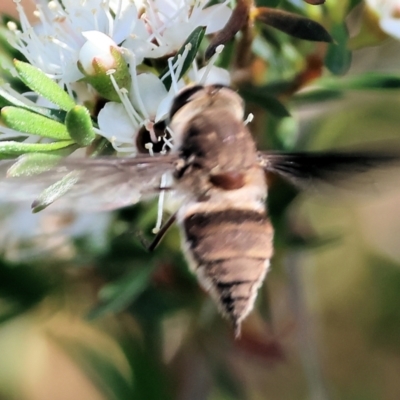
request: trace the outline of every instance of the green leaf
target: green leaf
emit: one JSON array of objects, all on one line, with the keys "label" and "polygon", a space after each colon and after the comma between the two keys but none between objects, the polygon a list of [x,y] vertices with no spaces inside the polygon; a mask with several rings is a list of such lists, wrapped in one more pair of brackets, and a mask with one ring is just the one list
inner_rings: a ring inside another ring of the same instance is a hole
[{"label": "green leaf", "polygon": [[67,129],[70,135],[75,142],[81,146],[87,146],[92,143],[96,136],[94,131],[92,121],[89,112],[86,107],[82,106],[75,106],[67,113],[65,123]]},{"label": "green leaf", "polygon": [[27,177],[36,175],[44,172],[49,170],[54,167],[63,156],[59,154],[33,153],[29,154],[25,154],[17,159],[17,161],[8,169],[7,174],[8,177]]},{"label": "green leaf", "polygon": [[270,95],[261,87],[250,86],[240,90],[240,94],[245,100],[256,104],[259,106],[264,108],[274,116],[278,118],[282,118],[290,116],[289,112],[283,104],[276,98]]},{"label": "green leaf", "polygon": [[372,89],[400,89],[400,75],[396,74],[392,74],[373,72],[369,72],[363,74],[342,79],[327,78],[321,79],[318,83],[322,86],[328,90],[332,90],[365,89],[369,90]]},{"label": "green leaf", "polygon": [[382,254],[369,254],[367,260],[366,265],[370,273],[370,286],[374,291],[368,295],[373,299],[372,303],[374,307],[374,317],[369,322],[369,327],[368,334],[372,343],[377,349],[381,348],[387,351],[392,352],[400,350],[400,344],[398,339],[400,335],[400,309],[398,306],[400,299],[400,266],[398,261]]},{"label": "green leaf", "polygon": [[288,247],[294,250],[309,250],[318,249],[327,246],[337,245],[341,241],[343,237],[340,233],[333,233],[322,236],[302,236],[294,234],[290,235],[291,234],[285,235],[284,239],[285,243],[285,247]]},{"label": "green leaf", "polygon": [[28,153],[51,152],[57,150],[65,148],[74,144],[74,141],[62,141],[50,143],[30,143],[11,141],[2,141],[0,144],[0,156],[17,156]]},{"label": "green leaf", "polygon": [[[192,64],[192,63],[195,58],[205,33],[205,27],[197,27],[190,35],[178,52],[174,57],[172,61],[172,65],[176,63],[179,57],[181,57],[185,50],[187,45],[189,45],[189,51],[183,63],[183,66],[177,79],[178,81],[185,74]],[[165,68],[160,75],[163,82],[167,90],[171,88],[172,80],[170,74],[169,68]]]},{"label": "green leaf", "polygon": [[348,32],[345,23],[335,25],[332,30],[332,35],[336,42],[330,44],[324,61],[326,66],[333,74],[338,75],[342,75],[346,73],[350,67],[352,56],[351,51],[348,50]]},{"label": "green leaf", "polygon": [[285,33],[297,38],[312,41],[331,42],[333,41],[331,36],[322,25],[312,20],[290,12],[266,7],[259,7],[256,11],[256,20],[280,30]]},{"label": "green leaf", "polygon": [[59,122],[64,122],[66,114],[65,111],[61,110],[54,109],[28,105],[15,97],[2,88],[0,86],[0,108],[8,106],[13,106],[31,111],[42,115]]},{"label": "green leaf", "polygon": [[72,171],[64,177],[55,183],[44,190],[40,195],[32,204],[32,212],[36,213],[44,209],[68,192],[77,182],[79,179],[79,173],[76,171]]},{"label": "green leaf", "polygon": [[257,7],[277,7],[280,2],[280,0],[256,0],[255,2]]},{"label": "green leaf", "polygon": [[102,304],[95,309],[89,314],[89,318],[93,319],[108,313],[121,311],[134,301],[146,288],[155,269],[155,265],[145,265],[136,268],[127,276],[115,282],[109,284],[102,289],[99,294]]},{"label": "green leaf", "polygon": [[290,80],[276,80],[262,86],[258,87],[260,91],[264,91],[268,94],[274,96],[278,96],[282,94],[285,94],[293,92],[294,83]]},{"label": "green leaf", "polygon": [[74,100],[56,83],[40,70],[33,66],[27,63],[16,60],[14,60],[15,67],[22,81],[30,88],[34,91],[58,106],[63,110],[68,111],[75,106]]},{"label": "green leaf", "polygon": [[58,140],[70,140],[71,138],[65,125],[43,116],[27,110],[20,108],[9,106],[3,108],[1,111],[1,117],[5,124],[10,128],[20,132]]},{"label": "green leaf", "polygon": [[[343,97],[343,91],[339,90],[338,86],[334,85],[328,88],[315,88],[297,93],[292,97],[291,102],[293,104],[311,103],[327,101]],[[335,83],[339,82],[335,78]]]}]

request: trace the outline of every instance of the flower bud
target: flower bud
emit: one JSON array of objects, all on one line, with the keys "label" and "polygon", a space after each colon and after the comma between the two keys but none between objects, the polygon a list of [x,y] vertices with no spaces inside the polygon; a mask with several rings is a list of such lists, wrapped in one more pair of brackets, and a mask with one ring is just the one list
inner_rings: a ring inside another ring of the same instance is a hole
[{"label": "flower bud", "polygon": [[85,81],[92,85],[100,95],[109,100],[116,101],[120,101],[119,97],[112,82],[109,71],[113,71],[113,78],[116,84],[120,88],[129,88],[131,84],[131,77],[129,71],[128,65],[123,57],[120,49],[117,45],[109,36],[97,31],[89,31],[82,34],[88,40],[82,47],[79,53],[78,67],[85,76]]}]

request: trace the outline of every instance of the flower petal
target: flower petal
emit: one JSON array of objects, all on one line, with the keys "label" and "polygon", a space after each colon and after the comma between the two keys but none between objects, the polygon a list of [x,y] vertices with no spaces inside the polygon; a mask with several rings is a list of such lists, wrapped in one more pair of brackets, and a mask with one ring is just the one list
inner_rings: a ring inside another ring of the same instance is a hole
[{"label": "flower petal", "polygon": [[115,102],[108,102],[100,111],[98,117],[98,124],[102,135],[110,140],[115,140],[119,142],[132,144],[135,134],[139,126],[135,126],[129,117],[123,105]]},{"label": "flower petal", "polygon": [[138,86],[135,91],[131,89],[131,96],[130,96],[132,103],[137,110],[141,110],[140,100],[134,97],[133,93],[137,92],[140,93],[141,100],[145,109],[151,118],[154,118],[156,115],[158,107],[161,101],[166,97],[168,93],[163,84],[159,78],[153,74],[149,73],[143,73],[137,76],[137,84]]},{"label": "flower petal", "polygon": [[202,10],[196,22],[196,26],[207,26],[205,34],[211,34],[216,32],[220,30],[225,26],[229,19],[232,13],[232,9],[224,4],[218,4],[206,8]]},{"label": "flower petal", "polygon": [[225,69],[214,66],[213,66],[207,71],[207,67],[204,67],[199,70],[197,74],[198,78],[200,82],[203,78],[204,73],[207,73],[206,79],[204,80],[203,84],[208,85],[212,85],[217,84],[221,85],[228,86],[231,84],[231,78],[229,72]]},{"label": "flower petal", "polygon": [[168,117],[169,112],[171,108],[172,103],[175,97],[175,93],[171,90],[168,94],[160,103],[157,109],[157,112],[154,120],[157,122],[161,121]]},{"label": "flower petal", "polygon": [[115,23],[113,35],[113,39],[116,43],[120,43],[124,40],[129,37],[129,36],[133,31],[138,20],[138,12],[136,7],[134,3],[129,3],[126,7],[122,9],[121,13],[115,21]]},{"label": "flower petal", "polygon": [[400,18],[384,18],[380,20],[380,25],[383,31],[392,36],[398,39],[400,39]]}]

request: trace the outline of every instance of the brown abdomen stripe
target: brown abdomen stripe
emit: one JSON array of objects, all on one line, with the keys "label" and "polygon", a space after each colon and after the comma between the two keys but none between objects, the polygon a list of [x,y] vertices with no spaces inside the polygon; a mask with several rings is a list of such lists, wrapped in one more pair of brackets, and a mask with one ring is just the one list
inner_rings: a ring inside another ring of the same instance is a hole
[{"label": "brown abdomen stripe", "polygon": [[241,322],[253,307],[257,290],[263,280],[273,252],[272,240],[273,234],[273,228],[267,216],[262,212],[250,210],[234,209],[226,209],[228,210],[197,213],[187,216],[184,220],[184,229],[189,250],[195,263],[195,267],[201,283],[209,290],[217,302],[223,313],[231,319],[239,333]]}]

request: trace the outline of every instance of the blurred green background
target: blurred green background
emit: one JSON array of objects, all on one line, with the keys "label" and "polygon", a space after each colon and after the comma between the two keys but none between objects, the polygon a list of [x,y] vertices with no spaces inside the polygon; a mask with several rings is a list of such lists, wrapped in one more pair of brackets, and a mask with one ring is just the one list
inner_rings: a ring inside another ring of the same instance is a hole
[{"label": "blurred green background", "polygon": [[[400,399],[400,189],[398,171],[388,171],[370,178],[352,181],[344,188],[327,188],[301,193],[278,179],[271,178],[268,204],[276,232],[272,268],[258,296],[256,310],[244,321],[242,337],[235,341],[230,325],[218,314],[214,305],[189,271],[181,251],[178,229],[174,226],[154,253],[148,255],[137,236],[143,231],[150,239],[157,212],[155,201],[103,215],[56,214],[50,210],[31,216],[29,207],[4,205],[0,209],[0,400],[126,399],[233,400],[237,399],[396,400]],[[400,42],[384,34],[361,1],[328,0],[324,6],[314,7],[299,1],[264,1],[263,5],[284,8],[320,21],[334,37],[335,43],[329,46],[294,39],[271,28],[259,29],[253,48],[256,55],[251,70],[254,86],[241,89],[250,111],[256,115],[251,127],[261,148],[284,150],[317,150],[398,141],[400,121]],[[6,80],[5,66],[10,59],[10,50],[3,40],[0,57]],[[12,13],[12,0],[2,1],[0,11]]]}]

